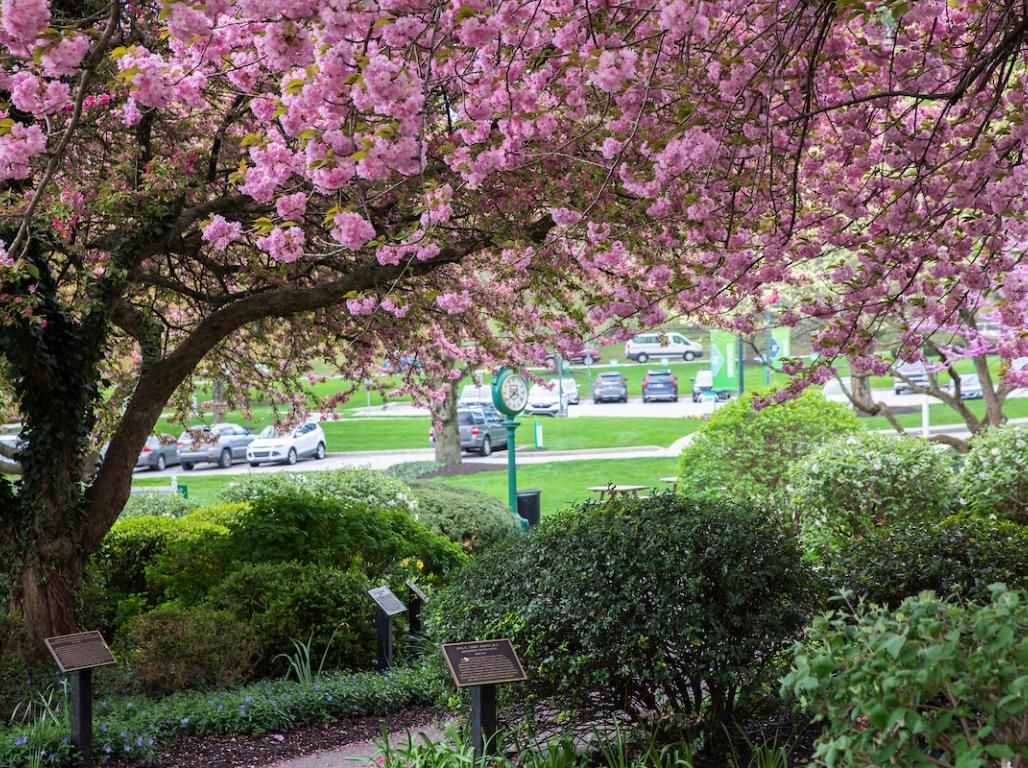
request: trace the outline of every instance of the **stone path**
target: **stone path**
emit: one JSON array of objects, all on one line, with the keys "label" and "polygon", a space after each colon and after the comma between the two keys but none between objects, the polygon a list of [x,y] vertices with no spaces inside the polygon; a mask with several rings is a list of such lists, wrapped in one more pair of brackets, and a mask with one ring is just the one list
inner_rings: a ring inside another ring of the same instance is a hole
[{"label": "stone path", "polygon": [[[370,765],[378,753],[374,742],[356,742],[336,749],[323,751],[270,764],[267,768],[365,768]],[[443,736],[443,727],[432,724],[409,732],[398,732],[390,735],[390,743],[394,745],[406,744],[409,737],[419,741],[419,734],[423,733],[433,741],[439,741]]]}]

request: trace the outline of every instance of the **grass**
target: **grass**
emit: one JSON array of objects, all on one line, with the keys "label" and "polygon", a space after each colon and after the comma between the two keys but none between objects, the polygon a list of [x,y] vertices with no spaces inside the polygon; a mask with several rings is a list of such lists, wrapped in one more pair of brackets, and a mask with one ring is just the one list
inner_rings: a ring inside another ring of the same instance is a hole
[{"label": "grass", "polygon": [[[596,497],[587,487],[606,485],[612,483],[622,485],[644,485],[658,491],[671,487],[660,481],[661,477],[678,475],[678,457],[607,460],[586,460],[519,466],[518,473],[518,490],[541,489],[541,510],[543,515],[551,514],[572,504]],[[507,502],[507,474],[505,469],[438,480],[454,487],[478,490]]]},{"label": "grass", "polygon": [[[193,473],[179,472],[177,483],[187,485],[189,500],[197,502],[201,506],[211,506],[219,503],[218,494],[224,486],[237,480],[237,476],[218,473]],[[170,481],[166,478],[148,478],[146,471],[135,474],[132,485],[136,487],[157,486],[166,486]]]},{"label": "grass", "polygon": [[[929,420],[932,425],[953,424],[963,423],[963,418],[955,411],[947,405],[942,403],[936,403],[929,406]],[[1009,398],[1004,405],[1003,411],[1008,419],[1028,418],[1028,398]],[[915,412],[898,414],[897,418],[901,425],[909,429],[919,428],[922,420],[920,408]],[[870,429],[890,429],[892,425],[883,417],[871,417],[861,419],[861,423]],[[984,415],[985,406],[982,400],[964,401],[970,411],[977,416]]]}]

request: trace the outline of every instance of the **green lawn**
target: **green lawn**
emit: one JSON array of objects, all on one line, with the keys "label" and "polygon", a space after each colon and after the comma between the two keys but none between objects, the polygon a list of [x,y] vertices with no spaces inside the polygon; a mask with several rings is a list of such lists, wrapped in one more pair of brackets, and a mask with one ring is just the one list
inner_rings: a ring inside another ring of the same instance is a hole
[{"label": "green lawn", "polygon": [[[547,515],[574,503],[596,497],[586,487],[606,485],[611,483],[623,485],[645,485],[655,490],[668,489],[669,485],[660,481],[661,477],[677,475],[678,458],[640,458],[636,459],[587,460],[520,466],[518,470],[518,490],[540,489],[542,514]],[[469,488],[481,491],[507,502],[507,474],[505,469],[449,478],[440,478],[439,481],[460,488]]]},{"label": "green lawn", "polygon": [[[929,418],[932,425],[963,423],[962,417],[947,405],[940,403],[936,403],[929,406]],[[1011,398],[1006,401],[1003,410],[1008,419],[1028,418],[1028,398]],[[920,427],[922,419],[920,408],[916,412],[899,414],[897,418],[901,425],[909,429]],[[892,425],[883,417],[861,418],[861,423],[870,429],[890,429]],[[980,400],[965,401],[968,408],[977,416],[981,416],[985,410],[984,402]]]},{"label": "green lawn", "polygon": [[[198,502],[202,506],[209,506],[219,503],[217,496],[220,490],[226,485],[237,480],[237,476],[224,474],[217,472],[208,473],[202,472],[178,472],[178,482],[187,486],[189,500]],[[133,486],[139,487],[148,486],[166,486],[169,482],[168,478],[148,478],[146,472],[137,472],[133,481]]]}]

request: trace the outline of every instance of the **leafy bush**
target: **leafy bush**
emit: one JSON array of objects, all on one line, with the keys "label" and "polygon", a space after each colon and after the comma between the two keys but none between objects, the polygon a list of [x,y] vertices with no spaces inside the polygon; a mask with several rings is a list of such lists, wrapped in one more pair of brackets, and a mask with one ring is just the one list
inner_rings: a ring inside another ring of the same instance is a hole
[{"label": "leafy bush", "polygon": [[1022,525],[1028,525],[1028,431],[1025,427],[1009,425],[990,429],[972,439],[970,451],[965,460],[960,475],[960,495],[965,506],[974,513],[984,515],[995,515],[1012,520]]},{"label": "leafy bush", "polygon": [[417,518],[436,533],[440,534],[457,543],[467,552],[478,552],[500,541],[518,536],[520,528],[509,508],[501,502],[487,494],[469,489],[458,489],[439,483],[420,481],[411,484],[418,503]]},{"label": "leafy bush", "polygon": [[221,525],[230,528],[239,522],[241,517],[247,508],[246,504],[242,502],[218,504],[199,508],[186,515],[188,519]]},{"label": "leafy bush", "polygon": [[226,611],[216,611],[205,607],[187,608],[166,604],[150,612],[129,619],[119,638],[119,645],[125,649],[126,657],[139,679],[161,691],[172,691],[188,688],[206,689],[230,687],[248,678],[259,649],[257,638],[249,625]]},{"label": "leafy bush", "polygon": [[270,562],[294,560],[334,567],[343,570],[360,570],[373,579],[381,578],[403,558],[415,558],[424,561],[426,576],[441,576],[462,563],[464,557],[458,547],[417,521],[406,508],[373,507],[345,498],[335,499],[308,492],[302,485],[280,487],[275,493],[261,494],[252,499],[233,528],[228,556],[231,562]]},{"label": "leafy bush", "polygon": [[311,639],[312,655],[318,660],[333,637],[326,663],[327,668],[365,668],[374,662],[376,637],[374,605],[366,593],[371,585],[363,575],[324,568],[316,565],[287,562],[248,565],[233,573],[211,591],[208,604],[213,608],[229,611],[252,628],[258,640],[261,653],[259,672],[282,675],[289,666],[284,659],[274,660],[277,654],[294,652],[293,639],[305,642]]},{"label": "leafy bush", "polygon": [[198,507],[197,502],[188,500],[177,493],[144,492],[132,494],[129,498],[119,516],[119,521],[140,516],[155,516],[179,518],[184,516]]},{"label": "leafy bush", "polygon": [[220,493],[222,500],[228,502],[248,502],[291,495],[300,489],[313,498],[366,506],[372,509],[415,512],[416,504],[409,488],[405,483],[378,471],[366,469],[343,469],[330,471],[319,471],[308,474],[287,472],[268,474],[250,475],[228,485]]},{"label": "leafy bush", "polygon": [[941,596],[955,595],[967,600],[988,601],[992,595],[988,585],[1001,581],[1014,589],[1028,589],[1028,529],[1006,521],[959,515],[931,523],[915,520],[901,522],[844,546],[833,556],[830,563],[836,587],[852,590],[857,597],[895,607],[904,599],[930,589]]},{"label": "leafy bush", "polygon": [[811,546],[835,546],[901,520],[939,518],[951,509],[955,502],[949,449],[917,438],[867,432],[835,439],[824,444],[794,464],[789,471],[785,493],[804,542]]},{"label": "leafy bush", "polygon": [[935,766],[996,766],[1009,759],[1018,767],[1028,758],[1023,735],[1028,731],[1028,677],[1028,605],[1023,592],[1008,591],[1000,585],[995,588],[991,603],[983,606],[956,606],[927,593],[904,601],[896,611],[877,605],[863,605],[852,615],[831,614],[816,619],[806,645],[795,646],[795,667],[783,681],[783,689],[796,697],[803,707],[828,723],[817,743],[816,755],[828,766],[873,766],[896,765],[912,768]]},{"label": "leafy bush", "polygon": [[20,659],[27,656],[31,648],[31,641],[28,630],[21,615],[14,613],[0,613],[0,661],[7,659]]},{"label": "leafy bush", "polygon": [[[315,687],[305,687],[291,681],[262,681],[240,689],[222,692],[182,692],[156,699],[106,697],[94,704],[93,753],[102,758],[115,752],[121,759],[153,764],[155,748],[164,748],[187,736],[218,736],[257,735],[363,716],[380,715],[432,702],[437,693],[430,676],[422,668],[394,669],[387,673],[327,674],[320,676]],[[53,765],[77,766],[70,750],[67,726],[49,721],[37,726],[0,724],[0,766],[30,765],[34,754],[54,755]]]},{"label": "leafy bush", "polygon": [[536,709],[588,723],[618,711],[637,723],[677,717],[682,728],[700,721],[708,737],[718,738],[734,712],[750,703],[779,668],[780,657],[806,623],[810,581],[798,547],[769,515],[726,502],[700,502],[666,493],[644,500],[621,500],[581,506],[546,520],[516,545],[500,546],[475,559],[430,606],[430,631],[440,642],[485,637],[511,637],[531,673],[516,695],[542,701]]},{"label": "leafy bush", "polygon": [[191,597],[217,581],[224,574],[226,557],[217,554],[230,532],[226,527],[188,515],[183,518],[143,516],[120,520],[113,526],[90,561],[84,594],[92,622],[108,633],[115,633],[126,619],[162,602],[168,594]]},{"label": "leafy bush", "polygon": [[783,482],[790,465],[833,437],[858,432],[858,419],[847,406],[827,401],[820,393],[808,390],[798,398],[758,410],[753,405],[754,393],[747,393],[729,402],[717,410],[681,454],[679,492],[687,497],[699,499],[768,500]]},{"label": "leafy bush", "polygon": [[397,464],[390,467],[384,471],[385,475],[401,480],[408,483],[416,480],[423,475],[433,472],[441,466],[436,461],[411,461]]}]

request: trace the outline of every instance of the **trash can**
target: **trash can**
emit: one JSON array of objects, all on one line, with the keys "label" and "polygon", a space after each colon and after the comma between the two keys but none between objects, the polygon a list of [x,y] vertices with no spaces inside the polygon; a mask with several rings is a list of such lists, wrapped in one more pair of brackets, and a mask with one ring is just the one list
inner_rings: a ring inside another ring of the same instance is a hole
[{"label": "trash can", "polygon": [[517,492],[517,509],[518,515],[526,521],[529,527],[532,527],[539,523],[541,515],[541,504],[540,500],[541,494],[541,489],[531,489],[524,491]]}]

